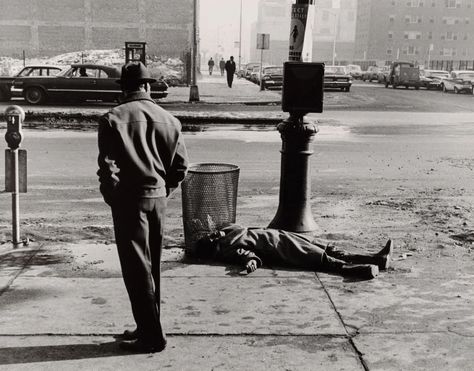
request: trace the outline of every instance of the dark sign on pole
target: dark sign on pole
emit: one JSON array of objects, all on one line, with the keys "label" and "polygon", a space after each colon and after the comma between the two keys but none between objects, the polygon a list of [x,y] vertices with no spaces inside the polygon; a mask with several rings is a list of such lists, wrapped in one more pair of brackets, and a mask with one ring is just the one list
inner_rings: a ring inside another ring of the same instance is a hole
[{"label": "dark sign on pole", "polygon": [[257,49],[269,49],[270,47],[270,34],[260,33],[258,33],[257,36]]},{"label": "dark sign on pole", "polygon": [[141,61],[145,66],[146,64],[146,42],[125,42],[125,63],[127,63],[133,61]]}]

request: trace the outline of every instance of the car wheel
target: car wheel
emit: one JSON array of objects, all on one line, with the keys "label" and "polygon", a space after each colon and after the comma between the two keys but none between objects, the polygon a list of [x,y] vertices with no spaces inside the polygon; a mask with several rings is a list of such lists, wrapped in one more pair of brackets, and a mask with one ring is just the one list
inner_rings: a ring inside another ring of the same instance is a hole
[{"label": "car wheel", "polygon": [[34,87],[30,87],[32,88],[27,88],[27,89],[24,94],[24,98],[29,104],[33,104],[33,105],[42,103],[45,99],[46,97],[44,91],[40,88]]},{"label": "car wheel", "polygon": [[445,93],[447,93],[447,89],[445,85],[443,83],[442,87],[442,91]]},{"label": "car wheel", "polygon": [[346,93],[347,92],[350,92],[350,87],[349,86],[345,88]]},{"label": "car wheel", "polygon": [[394,82],[392,85],[393,90],[394,89],[398,88],[397,87],[397,86]]},{"label": "car wheel", "polygon": [[455,94],[459,94],[459,91],[457,87],[454,87],[454,92]]},{"label": "car wheel", "polygon": [[415,90],[419,90],[420,88],[417,84],[415,87]]}]

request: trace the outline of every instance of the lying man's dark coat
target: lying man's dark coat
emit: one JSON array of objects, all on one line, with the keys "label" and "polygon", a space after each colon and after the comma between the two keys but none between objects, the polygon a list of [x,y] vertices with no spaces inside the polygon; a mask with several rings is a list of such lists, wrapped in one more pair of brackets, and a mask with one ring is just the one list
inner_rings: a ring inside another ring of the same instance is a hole
[{"label": "lying man's dark coat", "polygon": [[315,244],[313,239],[301,234],[275,229],[253,228],[246,228],[236,225],[231,225],[221,230],[227,234],[218,240],[218,252],[215,258],[227,262],[241,264],[245,265],[249,260],[256,259],[259,268],[264,263],[271,263],[315,270],[322,267],[323,263],[323,258],[326,254],[324,244]]}]

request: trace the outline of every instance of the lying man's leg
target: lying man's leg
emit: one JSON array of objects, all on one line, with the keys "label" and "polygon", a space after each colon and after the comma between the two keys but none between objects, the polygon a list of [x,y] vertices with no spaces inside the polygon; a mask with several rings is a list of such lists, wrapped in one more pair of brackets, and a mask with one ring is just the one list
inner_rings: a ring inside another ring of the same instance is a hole
[{"label": "lying man's leg", "polygon": [[331,273],[335,273],[339,274],[343,276],[350,276],[365,279],[371,279],[375,278],[379,274],[379,270],[377,265],[367,264],[349,264],[346,262],[324,254],[322,262],[322,270]]},{"label": "lying man's leg", "polygon": [[392,257],[393,251],[393,240],[388,240],[384,248],[378,252],[374,254],[354,254],[339,250],[333,246],[328,246],[326,249],[326,254],[334,258],[342,260],[345,262],[353,264],[373,264],[378,266],[380,270],[385,270],[389,268]]}]

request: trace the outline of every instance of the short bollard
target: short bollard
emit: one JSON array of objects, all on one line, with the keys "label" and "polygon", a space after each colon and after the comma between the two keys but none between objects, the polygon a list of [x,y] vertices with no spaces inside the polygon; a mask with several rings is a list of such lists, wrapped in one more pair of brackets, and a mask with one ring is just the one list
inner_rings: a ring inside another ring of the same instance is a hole
[{"label": "short bollard", "polygon": [[6,108],[5,113],[7,124],[7,131],[5,135],[5,139],[9,148],[5,150],[5,192],[12,192],[12,243],[14,248],[21,244],[28,245],[28,239],[21,240],[20,235],[20,225],[19,192],[26,192],[26,150],[19,149],[23,138],[22,127],[22,123],[25,118],[25,112],[21,107],[14,105]]}]

